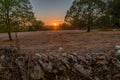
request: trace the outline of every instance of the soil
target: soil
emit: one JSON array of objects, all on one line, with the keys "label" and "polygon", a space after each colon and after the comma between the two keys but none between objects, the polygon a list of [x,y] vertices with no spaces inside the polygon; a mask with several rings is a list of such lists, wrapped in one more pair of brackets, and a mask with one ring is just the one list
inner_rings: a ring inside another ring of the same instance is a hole
[{"label": "soil", "polygon": [[[89,33],[85,32],[86,31],[76,30],[70,30],[66,31],[44,31],[26,32],[19,32],[18,35],[19,40],[19,44],[21,48],[21,50],[30,51],[39,52],[47,54],[54,54],[58,53],[58,52],[61,46],[66,51],[70,52],[74,52],[78,54],[93,53],[99,53],[103,52],[107,53],[115,48],[112,48],[116,45],[120,45],[120,31],[93,31]],[[4,47],[10,45],[14,45],[16,44],[15,33],[12,33],[13,41],[8,41],[8,37],[7,33],[0,33],[0,47]]]}]

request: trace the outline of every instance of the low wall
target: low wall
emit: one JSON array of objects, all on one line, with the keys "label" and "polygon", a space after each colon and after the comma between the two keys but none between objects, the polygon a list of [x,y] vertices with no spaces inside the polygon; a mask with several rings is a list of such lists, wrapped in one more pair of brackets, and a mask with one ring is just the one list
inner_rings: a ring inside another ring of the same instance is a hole
[{"label": "low wall", "polygon": [[0,80],[120,80],[120,48],[119,46],[115,46],[115,51],[111,53],[111,55],[106,54],[108,53],[95,53],[85,54],[84,56],[80,56],[75,53],[65,53],[53,55],[48,55],[36,53],[30,54],[32,53],[22,53],[18,52],[15,48],[8,48],[0,49]]}]

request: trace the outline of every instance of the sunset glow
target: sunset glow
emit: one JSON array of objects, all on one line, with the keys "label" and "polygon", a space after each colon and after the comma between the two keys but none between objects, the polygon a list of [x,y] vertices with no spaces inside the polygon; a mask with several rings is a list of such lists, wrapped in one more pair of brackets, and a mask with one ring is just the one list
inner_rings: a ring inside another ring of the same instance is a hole
[{"label": "sunset glow", "polygon": [[52,24],[57,23],[58,23],[58,25],[64,22],[64,18],[66,14],[66,12],[72,4],[72,2],[75,0],[30,0],[31,4],[33,8],[33,12],[35,13],[35,17],[39,20],[43,21],[45,24],[46,25],[55,26]]},{"label": "sunset glow", "polygon": [[53,23],[53,29],[56,30],[59,28],[59,24],[57,23]]},{"label": "sunset glow", "polygon": [[56,26],[54,27],[58,26],[58,23],[53,23],[53,26]]}]

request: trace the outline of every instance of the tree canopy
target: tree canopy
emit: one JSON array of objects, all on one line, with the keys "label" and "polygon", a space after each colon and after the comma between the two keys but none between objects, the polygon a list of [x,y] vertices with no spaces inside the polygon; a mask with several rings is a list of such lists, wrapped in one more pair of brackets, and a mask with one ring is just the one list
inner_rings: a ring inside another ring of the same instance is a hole
[{"label": "tree canopy", "polygon": [[7,29],[8,34],[9,36],[9,40],[12,40],[11,34],[12,30],[12,27],[15,26],[17,27],[20,26],[28,24],[33,20],[35,19],[34,16],[34,14],[32,10],[32,7],[29,0],[0,0],[0,26],[1,26]]},{"label": "tree canopy", "polygon": [[108,9],[108,15],[112,16],[111,17],[113,26],[118,26],[120,29],[120,0],[112,0],[109,2]]},{"label": "tree canopy", "polygon": [[107,25],[109,26],[114,23],[114,24],[118,23],[116,24],[120,24],[120,0],[74,0],[72,6],[70,8],[67,12],[65,17],[65,21],[69,23],[73,26],[77,27],[78,28],[87,28],[87,32],[90,32],[91,27],[98,26],[107,26]]}]

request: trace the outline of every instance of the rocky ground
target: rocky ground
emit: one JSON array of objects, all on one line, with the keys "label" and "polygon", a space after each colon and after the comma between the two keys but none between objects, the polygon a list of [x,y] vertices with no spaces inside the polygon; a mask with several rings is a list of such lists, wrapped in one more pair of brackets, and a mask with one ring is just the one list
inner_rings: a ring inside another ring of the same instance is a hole
[{"label": "rocky ground", "polygon": [[[23,50],[39,52],[49,54],[53,54],[58,53],[59,49],[64,49],[69,52],[75,52],[81,54],[87,53],[100,52],[107,52],[111,50],[115,45],[120,44],[120,31],[106,31],[108,32],[102,31],[93,31],[89,33],[84,32],[86,31],[81,31],[77,30],[71,31],[67,30],[69,31],[46,31],[30,32],[22,32],[18,33],[19,39],[19,43],[22,50],[23,52]],[[0,46],[3,47],[11,44],[15,44],[15,34],[13,33],[12,35],[14,39],[13,41],[7,41],[8,39],[8,37],[6,33],[0,33]]]}]

